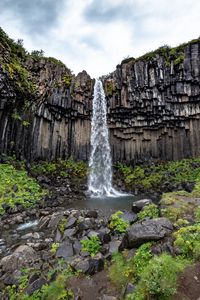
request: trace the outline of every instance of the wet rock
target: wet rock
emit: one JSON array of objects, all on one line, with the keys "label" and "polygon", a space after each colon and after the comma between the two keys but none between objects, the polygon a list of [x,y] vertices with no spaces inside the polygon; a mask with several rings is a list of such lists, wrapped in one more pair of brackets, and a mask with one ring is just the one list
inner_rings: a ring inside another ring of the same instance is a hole
[{"label": "wet rock", "polygon": [[139,200],[135,202],[133,202],[132,207],[132,211],[135,213],[139,213],[143,208],[145,206],[153,202],[152,201],[151,199],[142,199],[140,200]]},{"label": "wet rock", "polygon": [[168,219],[164,218],[158,218],[156,219],[146,220],[130,226],[130,227],[127,231],[127,233],[123,240],[124,244],[125,247],[132,248],[137,247],[143,243],[150,241],[155,241],[159,240],[163,238],[171,233],[173,229],[173,225],[172,224]]}]

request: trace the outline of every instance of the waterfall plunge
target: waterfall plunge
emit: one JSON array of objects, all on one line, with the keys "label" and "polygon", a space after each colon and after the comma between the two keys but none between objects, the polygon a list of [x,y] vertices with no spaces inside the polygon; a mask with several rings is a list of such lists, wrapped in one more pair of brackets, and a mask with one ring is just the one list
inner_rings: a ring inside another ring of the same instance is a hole
[{"label": "waterfall plunge", "polygon": [[93,100],[93,111],[91,129],[91,153],[89,163],[89,168],[90,170],[88,182],[88,191],[91,196],[96,197],[108,196],[111,197],[121,196],[121,194],[115,190],[112,186],[112,165],[111,152],[109,142],[109,136],[106,117],[107,113],[106,101],[102,83],[98,78],[95,82]]}]

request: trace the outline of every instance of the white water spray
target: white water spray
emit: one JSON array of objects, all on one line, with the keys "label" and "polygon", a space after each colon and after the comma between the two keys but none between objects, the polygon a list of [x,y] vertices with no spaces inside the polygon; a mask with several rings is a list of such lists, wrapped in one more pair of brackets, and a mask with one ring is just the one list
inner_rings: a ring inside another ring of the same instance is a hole
[{"label": "white water spray", "polygon": [[112,165],[111,152],[109,142],[109,136],[106,117],[107,113],[106,101],[102,83],[98,78],[95,82],[93,100],[93,111],[91,129],[91,153],[89,163],[89,168],[90,170],[88,182],[88,191],[91,196],[96,197],[100,197],[105,196],[114,197],[122,195],[112,187]]}]

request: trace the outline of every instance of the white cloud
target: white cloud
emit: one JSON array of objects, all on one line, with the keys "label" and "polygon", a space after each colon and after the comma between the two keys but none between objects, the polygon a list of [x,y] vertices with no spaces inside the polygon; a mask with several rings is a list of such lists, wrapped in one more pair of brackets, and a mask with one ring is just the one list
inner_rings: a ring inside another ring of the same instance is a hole
[{"label": "white cloud", "polygon": [[[168,0],[102,0],[101,2],[96,0],[65,0],[65,6],[61,7],[55,23],[51,27],[46,29],[46,33],[36,34],[31,35],[27,34],[25,20],[15,17],[15,11],[6,7],[1,13],[1,26],[10,36],[16,39],[23,38],[25,46],[29,51],[35,49],[43,49],[46,55],[55,57],[61,60],[76,73],[85,69],[92,76],[96,77],[113,71],[116,65],[125,57],[129,55],[136,57],[165,44],[174,46],[199,36],[200,20],[199,16],[200,6],[199,0],[192,0],[188,1],[176,0],[172,3]],[[86,13],[92,11],[94,18]]]}]

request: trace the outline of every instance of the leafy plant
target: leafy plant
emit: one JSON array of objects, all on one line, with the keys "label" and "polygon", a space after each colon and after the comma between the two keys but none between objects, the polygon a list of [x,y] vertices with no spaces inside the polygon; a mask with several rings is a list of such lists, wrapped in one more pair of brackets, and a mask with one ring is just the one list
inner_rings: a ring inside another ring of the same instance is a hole
[{"label": "leafy plant", "polygon": [[58,242],[56,243],[52,243],[51,248],[51,250],[50,250],[52,254],[55,254],[57,251],[59,247],[60,243]]},{"label": "leafy plant", "polygon": [[143,220],[148,217],[149,218],[155,218],[159,217],[159,210],[157,206],[154,204],[153,203],[146,205],[138,214],[138,218],[141,220]]},{"label": "leafy plant", "polygon": [[112,282],[117,286],[124,287],[128,282],[132,282],[135,283],[140,278],[141,274],[146,266],[147,266],[150,260],[153,256],[151,252],[151,249],[152,243],[145,243],[137,249],[136,254],[132,257],[128,258],[126,252],[113,254],[112,258],[112,262],[110,267],[109,270],[109,276]]},{"label": "leafy plant", "polygon": [[67,223],[67,219],[65,218],[61,219],[61,221],[59,223],[58,227],[61,233],[64,233],[65,227]]},{"label": "leafy plant", "polygon": [[141,275],[144,270],[145,266],[146,267],[153,256],[153,255],[151,252],[151,248],[153,244],[154,243],[148,242],[150,243],[146,243],[140,246],[137,250],[133,260],[134,261],[135,273],[135,278],[139,279]]},{"label": "leafy plant", "polygon": [[82,250],[87,252],[89,253],[91,257],[93,257],[98,253],[101,248],[101,244],[100,240],[98,236],[92,236],[86,239],[83,239],[80,241],[82,246]]},{"label": "leafy plant", "polygon": [[27,172],[23,168],[22,170],[18,170],[11,165],[7,164],[0,164],[0,213],[4,212],[2,205],[7,204],[13,208],[16,204],[21,204],[22,206],[27,207],[33,206],[38,201],[46,194],[46,191],[41,189],[40,185],[36,181],[36,180],[28,176]]},{"label": "leafy plant", "polygon": [[178,230],[178,231],[174,233],[174,235],[176,239],[174,243],[180,250],[183,256],[186,257],[190,258],[199,259],[200,257],[200,224],[193,224],[195,225],[183,227]]},{"label": "leafy plant", "polygon": [[120,216],[124,214],[122,213],[124,212],[118,211],[113,214],[112,214],[110,219],[109,228],[113,229],[114,230],[119,233],[124,233],[127,229],[129,226],[129,222],[122,219]]},{"label": "leafy plant", "polygon": [[159,256],[156,256],[151,259],[148,264],[141,273],[141,276],[136,288],[135,292],[127,297],[127,300],[141,300],[150,299],[169,300],[175,294],[176,290],[177,280],[178,276],[184,269],[188,265],[187,261],[179,258],[175,258],[165,253],[164,253]]}]

